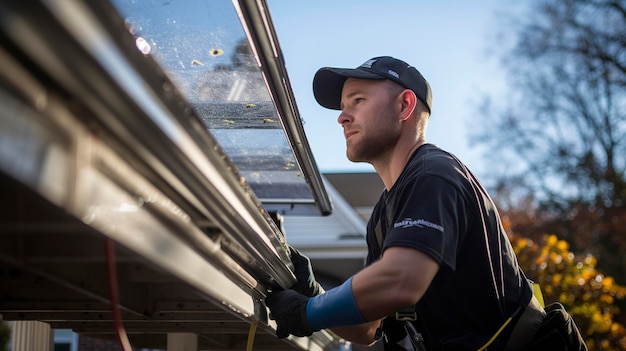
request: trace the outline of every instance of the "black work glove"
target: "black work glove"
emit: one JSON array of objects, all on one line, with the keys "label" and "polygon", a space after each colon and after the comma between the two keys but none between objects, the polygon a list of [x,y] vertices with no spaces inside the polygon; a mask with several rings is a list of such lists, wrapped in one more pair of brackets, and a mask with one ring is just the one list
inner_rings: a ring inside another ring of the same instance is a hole
[{"label": "black work glove", "polygon": [[316,281],[309,258],[303,255],[293,247],[289,246],[290,252],[290,257],[295,269],[295,274],[297,282],[290,288],[304,295],[311,297],[321,294],[323,290],[320,284]]},{"label": "black work glove", "polygon": [[306,336],[310,336],[314,331],[309,325],[306,318],[306,307],[310,298],[294,290],[288,289],[289,290],[275,291],[269,293],[265,300],[266,305],[270,308],[270,318],[275,320],[277,324],[276,334],[278,338],[285,338],[290,334],[301,337]]}]

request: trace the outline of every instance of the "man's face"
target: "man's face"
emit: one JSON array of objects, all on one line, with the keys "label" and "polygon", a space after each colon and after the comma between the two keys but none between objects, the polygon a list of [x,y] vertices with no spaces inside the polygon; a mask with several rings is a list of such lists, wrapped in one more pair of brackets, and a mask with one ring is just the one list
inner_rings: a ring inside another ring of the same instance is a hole
[{"label": "man's face", "polygon": [[384,159],[392,153],[400,134],[402,124],[398,118],[400,104],[397,94],[391,93],[397,90],[391,82],[384,80],[372,80],[348,78],[343,87],[341,102],[342,111],[338,118],[338,123],[342,125],[346,141],[348,159],[354,162],[366,162],[373,163]]}]

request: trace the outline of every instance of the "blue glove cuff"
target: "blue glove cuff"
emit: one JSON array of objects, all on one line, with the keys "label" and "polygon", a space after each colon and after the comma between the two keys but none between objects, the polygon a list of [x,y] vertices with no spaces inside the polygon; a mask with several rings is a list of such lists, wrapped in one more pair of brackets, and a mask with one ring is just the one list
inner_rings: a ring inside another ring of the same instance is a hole
[{"label": "blue glove cuff", "polygon": [[308,302],[306,308],[306,318],[309,324],[314,330],[318,330],[340,326],[359,324],[367,322],[361,313],[357,305],[352,289],[352,276],[342,284],[324,293],[311,298]]}]

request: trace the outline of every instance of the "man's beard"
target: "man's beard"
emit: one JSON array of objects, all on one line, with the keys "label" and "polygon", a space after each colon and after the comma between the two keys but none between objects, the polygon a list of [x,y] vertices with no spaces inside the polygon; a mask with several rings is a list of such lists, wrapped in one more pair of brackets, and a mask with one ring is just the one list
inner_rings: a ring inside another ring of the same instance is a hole
[{"label": "man's beard", "polygon": [[376,134],[376,135],[359,140],[359,142],[352,145],[353,146],[347,145],[346,155],[349,160],[353,162],[363,162],[372,163],[380,159],[387,157],[388,154],[391,153],[397,142],[398,136],[394,135],[393,131],[384,131]]}]

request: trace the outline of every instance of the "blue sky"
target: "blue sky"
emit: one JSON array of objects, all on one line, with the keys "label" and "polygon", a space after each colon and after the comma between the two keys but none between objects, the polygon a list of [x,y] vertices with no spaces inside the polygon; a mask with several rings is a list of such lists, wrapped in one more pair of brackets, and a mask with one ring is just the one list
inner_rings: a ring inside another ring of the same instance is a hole
[{"label": "blue sky", "polygon": [[305,130],[319,168],[324,172],[374,171],[370,164],[349,162],[345,156],[345,143],[340,126],[336,123],[337,111],[326,110],[315,102],[312,92],[312,79],[317,69],[324,66],[343,67],[355,67],[372,57],[384,55],[395,56],[415,66],[430,83],[433,91],[433,111],[427,134],[428,141],[454,153],[479,175],[487,169],[478,148],[469,146],[468,137],[469,128],[477,127],[475,120],[481,117],[476,112],[480,96],[502,94],[505,78],[499,63],[499,56],[494,52],[495,26],[502,22],[497,20],[498,13],[512,5],[494,0],[469,1],[455,0],[427,1],[422,0],[362,1],[321,0],[306,1],[268,0],[268,4],[283,54],[300,113],[304,121]]}]

